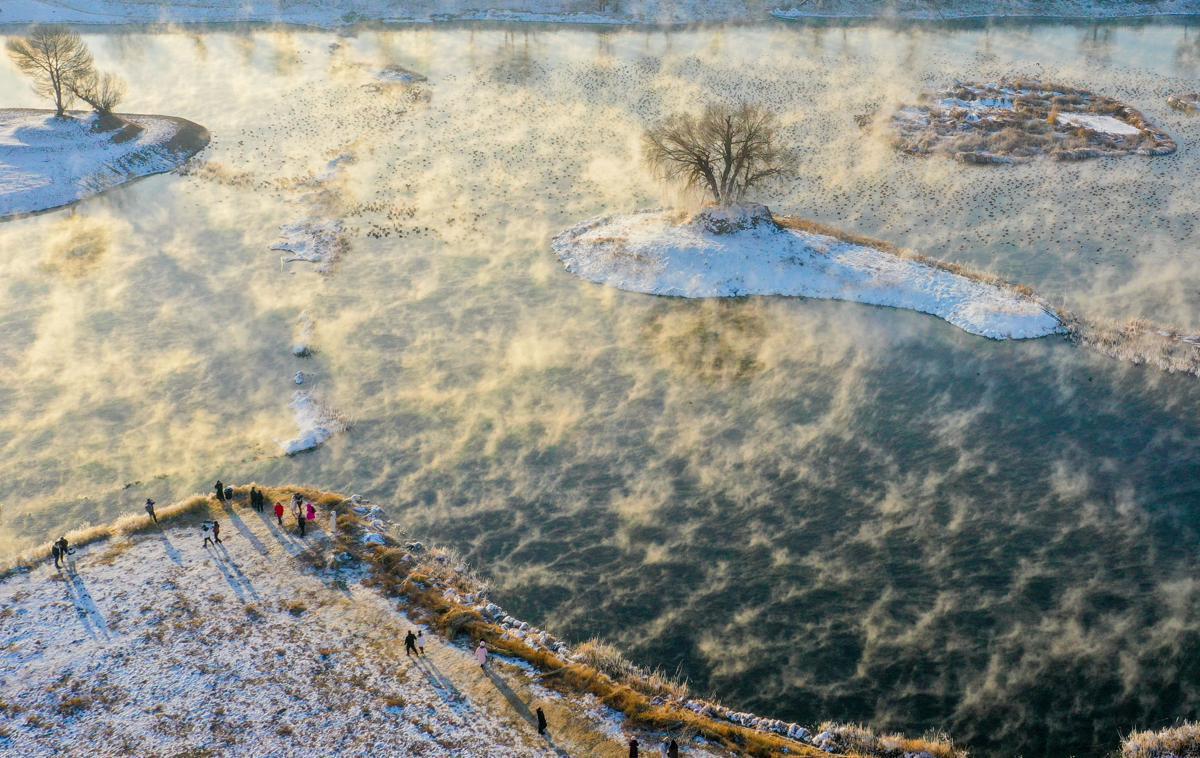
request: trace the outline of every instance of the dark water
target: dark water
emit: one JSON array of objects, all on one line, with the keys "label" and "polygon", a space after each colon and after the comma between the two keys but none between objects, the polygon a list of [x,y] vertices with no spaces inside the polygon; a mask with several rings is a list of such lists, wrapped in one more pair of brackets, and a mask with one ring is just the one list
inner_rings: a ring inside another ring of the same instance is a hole
[{"label": "dark water", "polygon": [[[272,31],[94,35],[97,61],[131,81],[129,111],[187,116],[214,132],[202,174],[153,178],[63,212],[1,225],[0,234],[0,545],[10,553],[65,528],[134,511],[148,494],[163,502],[224,481],[300,482],[363,494],[383,504],[417,536],[457,547],[496,581],[496,597],[513,612],[578,640],[597,634],[737,706],[807,723],[830,718],[904,731],[947,730],[979,755],[1097,755],[1115,747],[1122,732],[1198,716],[1197,383],[1092,355],[1061,340],[992,343],[920,314],[841,303],[779,299],[708,302],[661,299],[603,289],[566,275],[547,247],[553,233],[587,216],[673,202],[637,161],[637,138],[647,121],[712,97],[760,100],[777,109],[802,158],[794,181],[769,191],[772,206],[997,272],[1081,313],[1197,326],[1197,123],[1167,109],[1166,94],[1194,89],[1200,63],[1196,32],[1183,24],[969,28],[815,28],[778,25],[660,32],[501,27],[319,33]],[[852,116],[910,100],[926,87],[1011,73],[1043,76],[1125,99],[1179,140],[1177,156],[985,169],[897,157],[880,134],[858,128]],[[281,264],[271,247],[281,225],[342,219],[351,248],[327,276]],[[315,452],[286,459],[279,444],[297,433],[288,402],[301,368],[312,391],[352,425]],[[313,319],[316,356],[302,361],[288,352],[301,312]],[[38,104],[12,69],[0,68],[5,105]],[[421,85],[380,87],[374,74],[399,65],[428,77]]]}]

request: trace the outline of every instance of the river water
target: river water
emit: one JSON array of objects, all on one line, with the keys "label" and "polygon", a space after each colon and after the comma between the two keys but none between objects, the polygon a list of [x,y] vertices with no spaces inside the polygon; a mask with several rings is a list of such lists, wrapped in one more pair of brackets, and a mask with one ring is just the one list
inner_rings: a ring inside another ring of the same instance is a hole
[{"label": "river water", "polygon": [[[796,177],[765,192],[772,207],[996,272],[1089,317],[1143,318],[1197,328],[1200,123],[1167,109],[1167,94],[1193,90],[1200,65],[1200,29],[1183,24],[1007,25],[991,28],[767,25],[666,31],[489,26],[315,32],[268,29],[98,33],[86,37],[100,65],[129,80],[127,111],[185,116],[215,135],[195,174],[152,177],[75,207],[0,225],[0,545],[7,554],[71,528],[229,482],[308,483],[381,501],[417,537],[454,546],[495,580],[497,599],[514,613],[576,640],[597,634],[736,706],[808,723],[834,717],[912,733],[943,728],[981,755],[1093,755],[1114,748],[1122,731],[1197,717],[1200,704],[1198,381],[1116,362],[1054,338],[1016,344],[978,339],[930,316],[845,303],[764,298],[714,303],[647,297],[580,282],[562,270],[547,246],[554,233],[588,216],[678,202],[638,162],[638,134],[651,119],[716,98],[759,101],[775,109],[799,155]],[[901,157],[853,117],[909,101],[925,88],[1012,73],[1088,87],[1131,103],[1179,140],[1176,156],[985,168]],[[327,274],[279,260],[279,227],[342,220],[348,248]],[[350,424],[316,451],[285,458],[279,444],[298,434],[289,406],[298,369],[315,397]],[[0,62],[0,103],[40,105],[8,61]],[[297,359],[289,351],[300,319],[311,319],[315,355]],[[380,83],[378,72],[398,66],[428,79],[414,84]]]}]

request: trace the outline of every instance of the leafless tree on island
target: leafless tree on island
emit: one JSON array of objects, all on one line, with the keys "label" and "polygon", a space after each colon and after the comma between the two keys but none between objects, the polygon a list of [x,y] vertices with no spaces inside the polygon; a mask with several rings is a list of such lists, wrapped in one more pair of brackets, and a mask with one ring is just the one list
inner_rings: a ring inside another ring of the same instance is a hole
[{"label": "leafless tree on island", "polygon": [[78,33],[61,26],[34,26],[28,36],[9,39],[6,44],[7,52],[19,70],[33,79],[34,92],[53,99],[57,116],[62,118],[75,97],[74,85],[94,74],[92,55]]},{"label": "leafless tree on island", "polygon": [[93,108],[100,116],[110,116],[115,108],[123,99],[126,92],[125,82],[115,74],[107,73],[100,73],[93,70],[90,74],[72,84],[72,93]]},{"label": "leafless tree on island", "polygon": [[682,181],[687,188],[706,192],[720,207],[741,203],[749,190],[769,178],[783,174],[789,161],[788,152],[778,145],[778,123],[770,111],[755,105],[743,104],[735,108],[714,104],[707,107],[699,116],[691,114],[674,114],[647,130],[643,146],[645,158],[652,169],[664,179]]}]

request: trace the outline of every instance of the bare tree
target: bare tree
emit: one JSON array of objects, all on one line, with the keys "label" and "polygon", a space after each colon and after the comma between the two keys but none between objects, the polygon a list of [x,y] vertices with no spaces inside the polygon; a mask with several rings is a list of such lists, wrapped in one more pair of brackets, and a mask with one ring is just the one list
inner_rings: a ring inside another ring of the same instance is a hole
[{"label": "bare tree", "polygon": [[103,116],[111,115],[114,109],[123,99],[126,92],[125,82],[117,75],[109,73],[100,73],[93,70],[89,75],[73,83],[71,88],[74,95],[88,104],[99,114]]},{"label": "bare tree", "polygon": [[34,90],[39,94],[53,99],[57,116],[61,117],[74,98],[73,84],[85,78],[93,72],[93,60],[90,52],[78,33],[61,26],[35,26],[27,37],[11,38],[6,44],[7,52],[20,70],[34,80]]},{"label": "bare tree", "polygon": [[719,206],[741,203],[749,190],[766,179],[784,173],[788,160],[787,151],[779,147],[777,123],[772,113],[756,105],[744,104],[735,108],[722,105],[709,105],[701,115],[673,114],[647,131],[643,146],[646,160],[653,170],[666,180],[682,180],[687,187],[707,192]]}]

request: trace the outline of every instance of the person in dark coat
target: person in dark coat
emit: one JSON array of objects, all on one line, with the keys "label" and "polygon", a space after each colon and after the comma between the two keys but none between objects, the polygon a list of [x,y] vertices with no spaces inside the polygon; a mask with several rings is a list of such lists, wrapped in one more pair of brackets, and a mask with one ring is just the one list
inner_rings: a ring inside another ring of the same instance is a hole
[{"label": "person in dark coat", "polygon": [[547,722],[543,710],[540,706],[536,709],[537,725],[539,735],[544,735],[547,727]]},{"label": "person in dark coat", "polygon": [[234,497],[234,492],[232,486],[225,486],[225,500],[231,504],[232,504]]},{"label": "person in dark coat", "polygon": [[410,628],[405,638],[406,657],[410,657],[418,654],[416,643],[417,639],[416,636]]},{"label": "person in dark coat", "polygon": [[638,758],[639,754],[639,744],[637,738],[631,738],[629,742],[629,758]]},{"label": "person in dark coat", "polygon": [[298,508],[295,513],[299,531],[301,537],[304,537],[306,533],[306,520],[302,512]]},{"label": "person in dark coat", "polygon": [[55,569],[61,569],[62,554],[58,542],[52,544],[51,553],[54,561]]},{"label": "person in dark coat", "polygon": [[153,499],[147,498],[145,506],[145,509],[148,515],[152,518],[153,522],[157,525],[158,523],[155,511],[155,502]]},{"label": "person in dark coat", "polygon": [[678,758],[679,754],[679,747],[675,739],[671,738],[669,742],[667,752],[668,758]]}]

